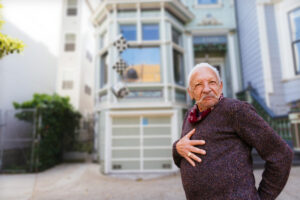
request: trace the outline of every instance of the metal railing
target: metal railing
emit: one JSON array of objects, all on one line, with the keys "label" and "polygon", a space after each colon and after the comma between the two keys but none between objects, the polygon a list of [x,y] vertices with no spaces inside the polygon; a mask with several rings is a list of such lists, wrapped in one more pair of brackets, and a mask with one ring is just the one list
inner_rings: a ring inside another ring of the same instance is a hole
[{"label": "metal railing", "polygon": [[248,88],[238,93],[237,92],[237,97],[239,100],[246,101],[253,105],[255,108],[257,112],[264,120],[268,122],[271,127],[284,139],[288,141],[292,140],[291,128],[290,121],[288,115],[275,115],[273,111],[269,109],[267,105],[264,102],[259,96],[255,89],[250,86],[248,86]]}]

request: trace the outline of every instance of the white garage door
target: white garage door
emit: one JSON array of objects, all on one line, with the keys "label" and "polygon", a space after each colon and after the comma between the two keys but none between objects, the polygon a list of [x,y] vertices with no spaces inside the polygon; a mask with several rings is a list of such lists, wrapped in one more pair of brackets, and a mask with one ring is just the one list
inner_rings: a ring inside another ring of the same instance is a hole
[{"label": "white garage door", "polygon": [[172,159],[171,128],[171,115],[165,116],[146,116],[124,116],[112,117],[112,127],[111,170],[114,171],[133,171],[137,172],[150,171],[167,171],[172,169]]}]

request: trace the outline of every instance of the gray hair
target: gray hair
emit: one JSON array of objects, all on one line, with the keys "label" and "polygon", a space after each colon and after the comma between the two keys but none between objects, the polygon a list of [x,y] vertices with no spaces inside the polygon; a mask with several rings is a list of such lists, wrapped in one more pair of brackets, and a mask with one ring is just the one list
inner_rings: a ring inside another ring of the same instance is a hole
[{"label": "gray hair", "polygon": [[218,79],[220,85],[221,81],[220,75],[217,69],[211,65],[207,63],[201,63],[196,65],[195,65],[193,69],[190,72],[188,76],[188,85],[189,87],[187,88],[191,89],[190,86],[190,81],[191,77],[194,73],[200,69],[205,67],[208,68],[209,68],[214,71]]}]

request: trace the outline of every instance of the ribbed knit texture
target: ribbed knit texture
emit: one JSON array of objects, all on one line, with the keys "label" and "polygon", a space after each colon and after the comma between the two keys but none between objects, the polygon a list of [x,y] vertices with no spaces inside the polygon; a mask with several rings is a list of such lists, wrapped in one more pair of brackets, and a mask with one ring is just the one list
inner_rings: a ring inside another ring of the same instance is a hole
[{"label": "ribbed knit texture", "polygon": [[[291,149],[281,137],[256,113],[254,108],[250,104],[236,100],[227,98],[223,98],[203,120],[195,124],[191,124],[187,119],[187,114],[183,123],[182,132],[182,136],[186,135],[189,131],[196,127],[196,133],[190,138],[193,140],[205,140],[206,144],[198,147],[207,151],[206,155],[197,155],[202,159],[201,163],[196,162],[196,168],[189,164],[185,159],[180,156],[176,150],[176,146],[177,140],[173,145],[173,158],[176,165],[180,168],[183,186],[188,200],[209,200],[218,199],[238,200],[275,199],[282,190],[287,181],[290,171],[293,154]],[[258,189],[255,186],[255,181],[253,172],[251,152],[253,146],[259,154],[266,162],[263,178]]]}]

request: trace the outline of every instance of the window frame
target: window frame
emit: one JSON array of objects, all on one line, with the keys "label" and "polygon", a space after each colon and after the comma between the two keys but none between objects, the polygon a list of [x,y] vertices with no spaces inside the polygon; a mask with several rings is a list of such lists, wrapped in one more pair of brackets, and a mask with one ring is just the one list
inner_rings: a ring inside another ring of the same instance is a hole
[{"label": "window frame", "polygon": [[[184,58],[184,52],[182,52],[178,49],[173,47],[172,49],[172,53],[173,57],[172,56],[173,61],[173,70],[174,84],[177,85],[184,87],[185,87],[186,83],[184,82],[186,81],[185,78],[185,74],[184,63],[185,65]],[[176,62],[174,62],[175,60],[176,59],[176,61],[178,60],[175,58],[176,54],[177,55],[181,56],[181,61],[179,63],[180,64],[179,69],[179,73],[178,71],[179,77],[179,81],[176,81],[176,76],[175,65],[178,64],[178,62]],[[177,54],[174,53],[176,52]]]},{"label": "window frame", "polygon": [[[298,62],[297,64],[296,52],[295,48],[297,48],[297,46],[295,45],[299,44],[300,46],[300,37],[295,39],[294,40],[292,25],[292,21],[291,14],[296,11],[300,12],[300,6],[290,10],[287,14],[288,16],[289,26],[290,40],[292,52],[293,66],[294,64],[294,71],[295,75],[300,75],[300,50],[299,48],[298,57]],[[300,28],[299,26],[299,30],[300,32]],[[299,17],[300,19],[300,16]]]},{"label": "window frame", "polygon": [[[101,89],[105,87],[108,83],[108,79],[109,73],[108,74],[109,67],[109,63],[104,63],[106,62],[102,60],[104,60],[103,57],[105,57],[105,59],[108,59],[109,53],[108,55],[108,51],[103,52],[100,56],[99,54],[100,57],[99,76],[99,88]],[[104,69],[103,67],[104,65]]]},{"label": "window frame", "polygon": [[222,0],[217,0],[217,3],[209,4],[201,4],[197,1],[199,0],[195,0],[195,3],[194,1],[195,8],[215,8],[222,7],[223,5]]},{"label": "window frame", "polygon": [[[137,42],[138,40],[138,28],[136,23],[120,23],[118,24],[119,32],[118,30],[119,34],[120,34],[127,40],[125,41],[132,42]],[[121,31],[122,31],[121,26],[135,26],[135,39],[133,40],[128,40],[125,36]]]},{"label": "window frame", "polygon": [[[78,0],[74,0],[76,1],[76,5],[70,5],[69,2],[70,1],[72,0],[66,0],[66,16],[69,17],[74,17],[78,16]],[[72,11],[73,9],[74,13],[69,13],[69,11]]]},{"label": "window frame", "polygon": [[[153,22],[151,23],[142,22],[141,27],[141,31],[142,41],[160,41],[160,24],[158,23]],[[144,36],[145,35],[144,32],[144,26],[148,26],[146,25],[153,25],[157,26],[157,34],[158,38],[154,39],[145,39]]]},{"label": "window frame", "polygon": [[[156,82],[155,81],[151,82],[144,81],[126,81],[125,73],[123,76],[124,80],[128,85],[135,84],[156,84],[163,83],[162,68],[162,49],[160,44],[154,45],[154,44],[152,45],[131,45],[128,49],[132,48],[139,49],[154,48],[158,48],[159,52],[159,70],[160,80]],[[133,66],[138,64],[136,64],[132,65],[126,62],[126,61],[121,54],[121,58],[128,64],[128,67]],[[148,63],[143,63],[146,64]]]},{"label": "window frame", "polygon": [[[64,36],[64,52],[69,53],[75,52],[76,50],[76,43],[77,35],[74,33],[65,33]],[[67,36],[70,35],[74,36],[74,41],[71,42],[67,41]],[[74,46],[69,46],[72,45]],[[72,49],[69,49],[70,48]]]}]

